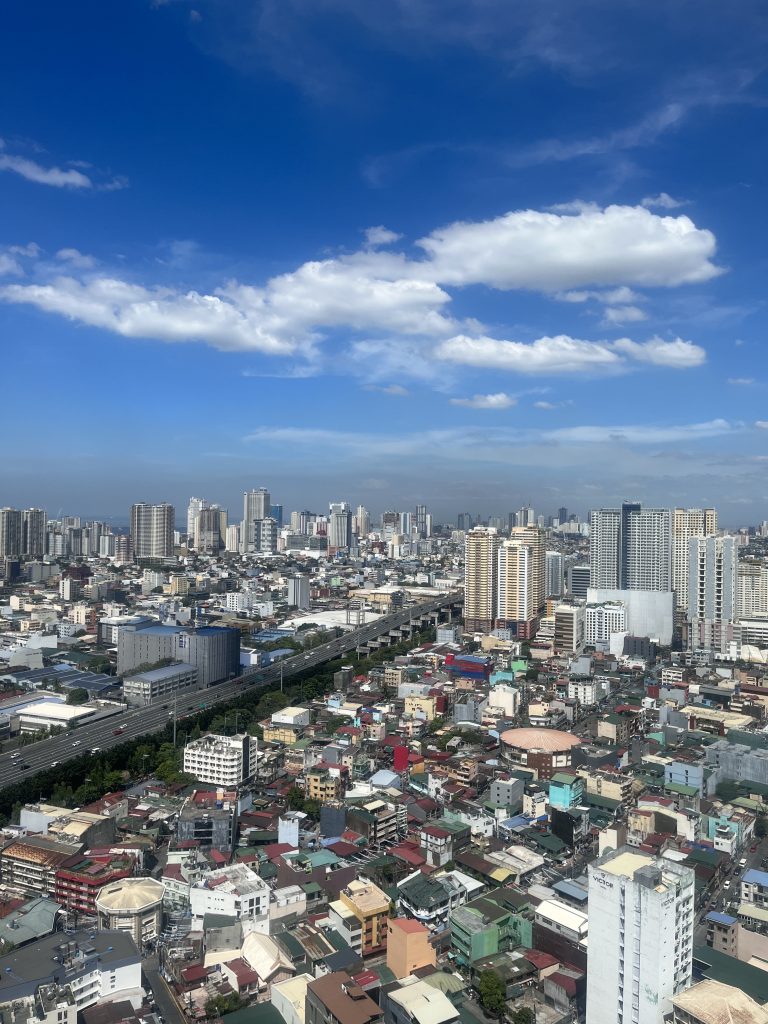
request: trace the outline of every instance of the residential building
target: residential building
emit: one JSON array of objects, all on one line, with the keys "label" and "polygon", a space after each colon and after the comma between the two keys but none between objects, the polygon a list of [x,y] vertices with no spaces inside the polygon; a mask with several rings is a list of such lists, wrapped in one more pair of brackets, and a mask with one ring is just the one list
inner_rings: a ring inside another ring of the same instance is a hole
[{"label": "residential building", "polygon": [[690,986],[692,978],[694,911],[694,871],[676,862],[654,857],[625,847],[605,855],[589,866],[589,952],[587,982],[587,1024],[661,1024],[672,1009],[672,999]]},{"label": "residential building", "polygon": [[498,549],[497,594],[495,620],[498,627],[514,630],[515,635],[527,639],[534,635],[539,615],[544,603],[546,587],[543,532],[534,527],[514,527],[509,540],[503,542]]},{"label": "residential building", "polygon": [[373,883],[365,880],[352,880],[347,887],[341,890],[339,900],[329,903],[329,922],[345,939],[351,947],[364,956],[386,949],[387,939],[387,921],[390,908],[390,900],[386,893]]},{"label": "residential building", "polygon": [[713,508],[699,509],[674,508],[672,512],[672,588],[675,593],[675,604],[676,608],[687,612],[688,606],[689,554],[689,539],[694,538],[714,537],[717,533],[718,527],[717,511]]},{"label": "residential building", "polygon": [[217,914],[240,920],[265,919],[269,913],[270,895],[271,891],[267,883],[245,864],[235,864],[207,873],[190,887],[190,907],[193,918],[200,921],[208,914]]},{"label": "residential building", "polygon": [[579,653],[584,646],[586,629],[586,609],[582,603],[566,603],[556,605],[554,616],[554,647],[557,652],[568,653]]},{"label": "residential building", "polygon": [[305,1008],[305,1024],[377,1024],[384,1017],[381,1009],[346,972],[333,972],[311,981],[307,986]]},{"label": "residential building", "polygon": [[547,597],[560,597],[564,595],[565,591],[565,560],[562,552],[554,551],[545,551],[545,570],[546,584],[545,589]]},{"label": "residential building", "polygon": [[221,789],[210,791],[196,791],[184,802],[176,823],[176,837],[179,845],[193,841],[202,847],[230,851],[233,847],[236,829],[238,805],[236,792],[230,792]]},{"label": "residential building", "polygon": [[236,788],[254,775],[256,769],[258,750],[258,739],[248,734],[239,734],[232,736],[208,734],[186,744],[184,748],[183,763],[184,772],[194,776],[198,781],[228,788]]},{"label": "residential building", "polygon": [[[72,931],[65,935],[59,931],[0,956],[0,975],[3,979],[1,999],[4,1006],[33,998],[39,1008],[47,1007],[46,1024],[71,1024],[71,1012],[66,994],[68,989],[77,1013],[102,1001],[136,998],[142,988],[140,954],[131,936],[123,931]],[[58,1012],[50,1004],[50,996],[57,991],[67,1006]]]},{"label": "residential building", "polygon": [[459,1010],[443,991],[426,980],[409,979],[401,987],[389,990],[386,1001],[385,1024],[455,1024],[460,1018]]},{"label": "residential building", "polygon": [[350,506],[347,502],[330,503],[329,510],[328,535],[328,554],[332,555],[343,550],[349,550],[352,545],[352,514]]},{"label": "residential building", "polygon": [[418,872],[400,882],[398,886],[398,902],[400,910],[404,913],[427,926],[432,932],[442,930],[447,923],[450,915],[469,898],[467,888],[456,878],[457,874],[432,876]]},{"label": "residential building", "polygon": [[331,771],[326,767],[316,767],[309,769],[305,772],[305,794],[307,798],[322,803],[332,802],[341,798],[346,788],[345,783],[348,774],[348,770],[339,765],[338,770]]},{"label": "residential building", "polygon": [[611,636],[616,633],[623,633],[627,631],[627,619],[625,605],[621,602],[603,602],[598,604],[588,603],[585,610],[585,645],[606,652],[609,648]]},{"label": "residential building", "polygon": [[101,889],[110,884],[132,876],[136,870],[136,859],[132,856],[124,854],[89,855],[77,854],[65,861],[56,871],[55,880],[55,900],[70,913],[91,916],[96,915],[96,899]]},{"label": "residential building", "polygon": [[669,509],[645,508],[638,503],[625,502],[620,508],[592,510],[590,517],[590,584],[592,588],[655,591],[672,591],[671,552],[671,518]]},{"label": "residential building", "polygon": [[397,804],[387,801],[377,799],[358,805],[350,806],[347,812],[347,827],[363,836],[371,847],[385,844],[394,844],[401,833],[404,834],[407,828],[407,809],[405,805]]},{"label": "residential building", "polygon": [[490,633],[495,625],[497,592],[498,554],[502,539],[494,528],[476,527],[467,533],[465,539],[464,572],[464,620],[466,629],[470,632]]},{"label": "residential building", "polygon": [[741,1024],[768,1024],[768,1009],[736,985],[725,984],[713,979],[706,978],[674,997],[672,1024],[720,1024],[737,1021]]},{"label": "residential building", "polygon": [[22,554],[27,558],[41,558],[46,552],[47,515],[43,509],[32,508],[22,511]]},{"label": "residential building", "polygon": [[488,896],[482,896],[455,910],[451,916],[451,947],[459,964],[470,966],[486,957],[505,951],[517,942],[517,932],[513,913],[499,902]]},{"label": "residential building", "polygon": [[23,523],[21,510],[8,507],[0,508],[0,557],[12,559],[21,557],[23,551]]},{"label": "residential building", "polygon": [[768,909],[768,872],[761,871],[756,869],[749,869],[744,874],[741,881],[741,902],[764,909]]},{"label": "residential building", "polygon": [[83,843],[73,839],[62,841],[39,835],[30,835],[12,841],[0,851],[0,876],[4,885],[13,892],[35,896],[47,896],[54,897],[56,888],[56,872],[83,848]]},{"label": "residential building", "polygon": [[689,646],[693,650],[720,650],[726,653],[731,638],[728,627],[733,625],[736,617],[736,583],[738,556],[736,537],[717,537],[691,538],[688,543],[689,569],[687,614],[690,622]]},{"label": "residential building", "polygon": [[388,930],[387,945],[387,965],[397,979],[402,979],[425,967],[436,966],[436,951],[430,940],[430,930],[415,919],[399,918],[389,918],[387,925]]},{"label": "residential building", "polygon": [[134,559],[159,559],[172,557],[174,549],[175,510],[169,503],[157,504],[137,503],[132,506],[130,514],[130,539]]},{"label": "residential building", "polygon": [[298,574],[288,578],[287,585],[287,604],[295,607],[300,610],[308,610],[310,607],[310,585],[309,576]]}]

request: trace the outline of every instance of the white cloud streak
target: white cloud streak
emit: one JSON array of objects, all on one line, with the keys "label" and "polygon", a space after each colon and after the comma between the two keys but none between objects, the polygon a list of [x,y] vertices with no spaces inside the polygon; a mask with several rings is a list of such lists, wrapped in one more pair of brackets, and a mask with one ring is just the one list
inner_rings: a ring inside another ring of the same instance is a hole
[{"label": "white cloud streak", "polygon": [[63,189],[86,191],[90,190],[113,191],[127,187],[128,179],[119,175],[109,179],[101,180],[98,175],[84,173],[83,168],[89,168],[89,164],[73,161],[67,167],[46,166],[38,161],[22,155],[8,152],[5,141],[0,138],[0,171],[6,171],[15,174],[32,183]]},{"label": "white cloud streak", "polygon": [[488,394],[477,394],[470,398],[453,398],[449,400],[451,405],[480,410],[501,410],[509,408],[517,404],[517,399],[503,392]]}]

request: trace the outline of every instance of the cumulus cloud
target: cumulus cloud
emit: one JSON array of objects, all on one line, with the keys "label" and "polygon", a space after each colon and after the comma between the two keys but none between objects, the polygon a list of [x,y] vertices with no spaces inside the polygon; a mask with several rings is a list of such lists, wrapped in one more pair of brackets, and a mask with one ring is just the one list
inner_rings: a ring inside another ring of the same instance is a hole
[{"label": "cumulus cloud", "polygon": [[728,378],[727,383],[731,385],[745,386],[749,386],[755,384],[755,379],[750,377],[738,377],[736,378]]},{"label": "cumulus cloud", "polygon": [[391,384],[389,385],[367,385],[367,390],[376,391],[390,396],[399,397],[406,397],[410,395],[409,390],[404,386],[397,384]]},{"label": "cumulus cloud", "polygon": [[768,430],[768,421],[762,420],[756,420],[755,423],[755,427]]},{"label": "cumulus cloud", "polygon": [[722,271],[712,262],[716,246],[714,234],[696,226],[688,216],[660,217],[643,207],[611,206],[604,209],[589,205],[567,213],[543,212],[532,210],[515,211],[485,222],[455,222],[418,241],[431,260],[434,278],[444,284],[485,284],[501,289],[528,289],[545,292],[569,290],[589,285],[668,286],[707,281]]},{"label": "cumulus cloud", "polygon": [[20,275],[23,273],[22,268],[18,261],[13,256],[6,252],[0,252],[0,276]]},{"label": "cumulus cloud", "polygon": [[382,225],[367,230],[367,244],[355,253],[308,262],[262,283],[231,281],[207,292],[133,282],[95,269],[95,259],[71,247],[60,249],[55,257],[68,273],[50,278],[50,266],[37,267],[37,280],[0,286],[0,301],[24,304],[126,337],[175,342],[202,342],[223,350],[308,355],[332,332],[354,333],[346,352],[367,379],[384,383],[401,376],[432,379],[449,363],[494,367],[528,374],[620,371],[633,361],[669,366],[698,365],[704,352],[690,343],[585,341],[559,335],[528,343],[492,339],[477,319],[452,317],[450,286],[477,283],[503,289],[534,289],[569,302],[599,301],[605,308],[605,323],[616,324],[642,320],[638,285],[671,285],[704,280],[720,272],[711,260],[715,246],[714,236],[685,217],[660,217],[641,207],[598,207],[578,204],[560,212],[520,211],[480,223],[454,223],[421,239],[422,259],[378,245],[387,245],[397,236]]},{"label": "cumulus cloud", "polygon": [[452,405],[475,409],[486,410],[497,410],[509,408],[517,404],[517,399],[503,392],[488,394],[477,394],[470,398],[453,398],[449,401]]},{"label": "cumulus cloud", "polygon": [[582,340],[563,335],[539,338],[533,342],[522,342],[458,335],[440,344],[437,350],[438,356],[452,362],[479,367],[490,368],[525,374],[554,375],[588,373],[615,373],[628,369],[628,361],[635,361],[673,368],[684,368],[701,365],[707,356],[702,348],[681,339],[668,342],[656,337],[642,344],[625,338],[615,342]]}]

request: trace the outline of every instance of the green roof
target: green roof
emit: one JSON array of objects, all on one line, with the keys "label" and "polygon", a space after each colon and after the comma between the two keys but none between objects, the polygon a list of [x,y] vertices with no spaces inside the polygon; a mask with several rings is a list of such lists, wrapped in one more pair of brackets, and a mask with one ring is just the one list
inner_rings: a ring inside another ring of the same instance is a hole
[{"label": "green roof", "polygon": [[762,1005],[768,1001],[768,973],[710,947],[695,947],[693,952],[694,964],[694,981],[700,976],[704,978],[714,980],[738,988]]},{"label": "green roof", "polygon": [[691,786],[680,783],[666,783],[664,787],[666,791],[682,795],[691,796],[697,795],[699,791],[698,787]]},{"label": "green roof", "polygon": [[227,1024],[284,1024],[283,1017],[271,1002],[263,1002],[245,1008],[226,1015]]}]

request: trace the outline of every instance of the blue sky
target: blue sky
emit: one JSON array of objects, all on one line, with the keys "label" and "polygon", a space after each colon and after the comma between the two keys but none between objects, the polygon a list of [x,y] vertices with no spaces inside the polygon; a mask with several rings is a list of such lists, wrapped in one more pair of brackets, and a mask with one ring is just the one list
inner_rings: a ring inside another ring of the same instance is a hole
[{"label": "blue sky", "polygon": [[765,357],[767,14],[762,3],[517,0],[138,0],[115,5],[87,1],[73,6],[42,2],[14,5],[0,40],[0,76],[6,101],[0,121],[0,317],[4,358],[2,503],[121,516],[132,500],[170,500],[182,507],[191,493],[237,507],[242,489],[265,484],[287,508],[315,507],[343,498],[378,510],[426,501],[440,519],[462,510],[503,513],[529,500],[546,513],[563,504],[577,511],[629,497],[666,504],[716,503],[731,526],[768,519],[768,368]]}]

